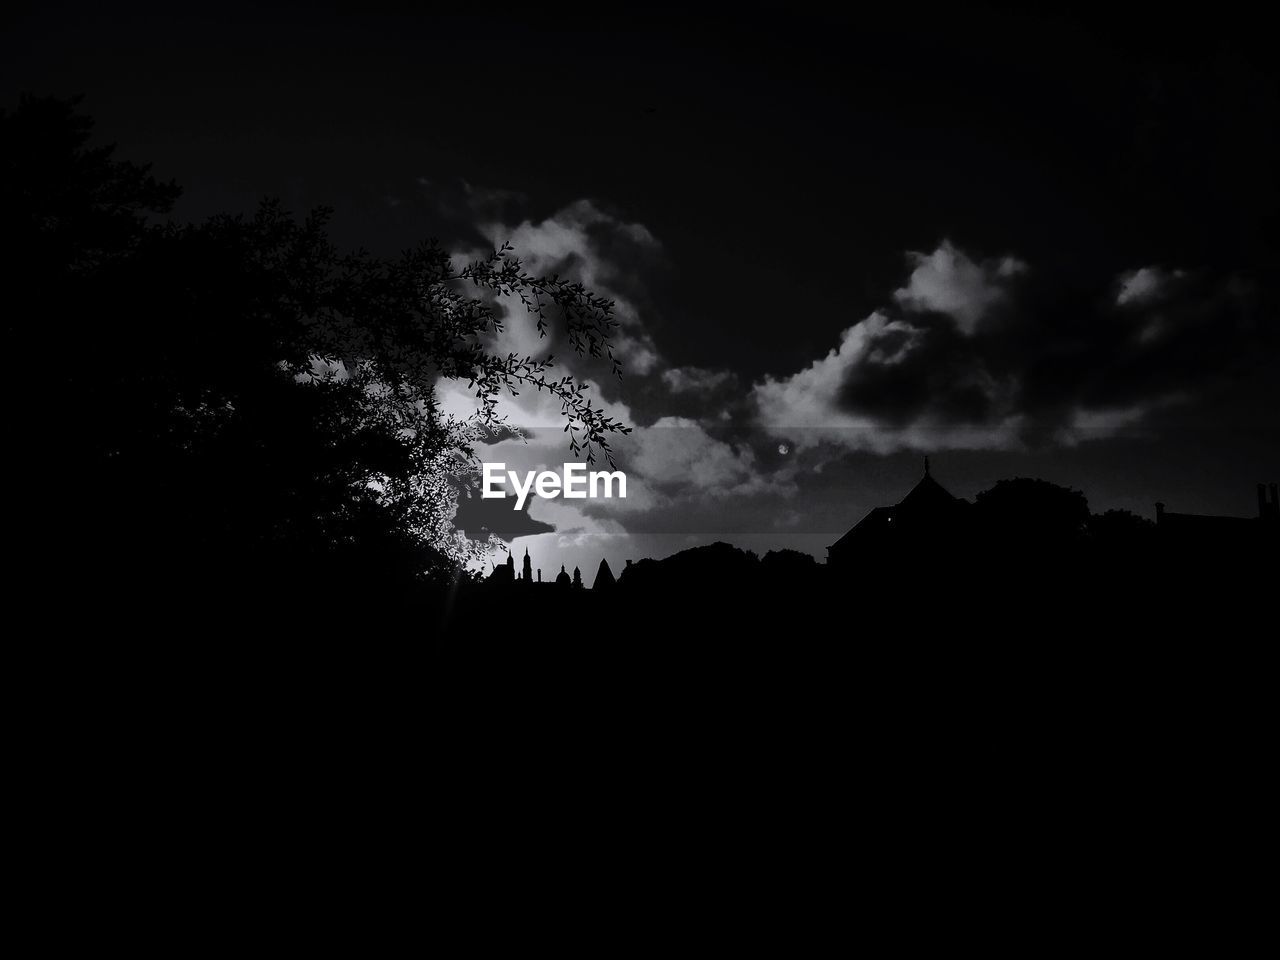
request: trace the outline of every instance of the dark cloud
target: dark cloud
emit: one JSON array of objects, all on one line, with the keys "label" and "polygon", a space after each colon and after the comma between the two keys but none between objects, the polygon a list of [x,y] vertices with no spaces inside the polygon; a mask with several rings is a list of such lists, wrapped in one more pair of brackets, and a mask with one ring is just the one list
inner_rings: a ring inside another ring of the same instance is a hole
[{"label": "dark cloud", "polygon": [[1075,291],[1049,274],[1028,289],[1017,307],[1016,321],[1003,330],[1004,340],[985,345],[982,353],[1019,378],[1017,404],[1030,418],[1029,428],[1044,433],[1070,422],[1075,411],[1151,406],[1174,401],[1192,401],[1224,378],[1247,374],[1276,349],[1274,318],[1263,312],[1260,287],[1237,276],[1209,271],[1166,272],[1159,287],[1140,299],[1125,296],[1125,285]]},{"label": "dark cloud", "polygon": [[914,318],[909,330],[894,326],[872,338],[865,360],[851,371],[839,388],[835,401],[841,409],[870,416],[892,427],[902,427],[927,414],[933,414],[943,423],[979,424],[991,419],[995,399],[989,375],[981,364],[980,350],[975,342],[964,337],[942,316]]},{"label": "dark cloud", "polygon": [[468,485],[459,490],[454,526],[469,538],[482,541],[493,535],[508,543],[519,537],[555,531],[554,525],[533,519],[527,512],[530,504],[527,500],[522,510],[513,510],[511,499],[483,499],[477,485]]},{"label": "dark cloud", "polygon": [[811,438],[882,452],[900,449],[991,449],[1064,443],[1106,436],[1141,423],[1152,410],[1191,401],[1222,379],[1248,374],[1277,351],[1276,322],[1260,285],[1226,272],[1145,266],[1089,284],[1053,268],[1006,258],[979,262],[945,242],[931,255],[912,254],[910,282],[894,294],[894,303],[846,329],[836,350],[790,377],[767,379],[754,388],[761,422],[778,437],[804,427]]}]

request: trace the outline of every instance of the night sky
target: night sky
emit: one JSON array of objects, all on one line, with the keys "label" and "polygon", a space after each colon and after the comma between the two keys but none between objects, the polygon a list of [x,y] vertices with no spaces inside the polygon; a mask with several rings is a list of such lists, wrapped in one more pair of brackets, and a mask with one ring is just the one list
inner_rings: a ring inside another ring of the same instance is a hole
[{"label": "night sky", "polygon": [[[251,210],[264,195],[280,196],[294,212],[331,205],[337,242],[391,255],[432,235],[461,257],[510,239],[531,268],[575,276],[617,301],[622,381],[515,326],[494,346],[560,356],[635,432],[617,450],[631,483],[628,502],[539,502],[509,529],[552,576],[562,561],[588,570],[719,538],[758,550],[791,545],[818,555],[872,506],[897,501],[917,479],[926,452],[942,484],[968,498],[1004,476],[1036,476],[1085,490],[1094,512],[1120,506],[1151,517],[1156,499],[1180,511],[1253,515],[1255,481],[1280,478],[1280,345],[1276,290],[1280,215],[1280,101],[1272,31],[1242,7],[1175,13],[1172,5],[1034,14],[993,6],[903,6],[899,15],[827,12],[804,4],[741,4],[691,16],[688,7],[492,6],[487,16],[318,12],[303,6],[209,7],[206,13],[43,4],[5,15],[0,68],[6,108],[21,94],[82,95],[101,137],[184,187],[178,218]],[[523,395],[502,408],[529,436],[483,448],[481,456],[524,468],[571,459],[552,408]],[[447,408],[465,412],[469,398],[455,384],[439,386]]]}]

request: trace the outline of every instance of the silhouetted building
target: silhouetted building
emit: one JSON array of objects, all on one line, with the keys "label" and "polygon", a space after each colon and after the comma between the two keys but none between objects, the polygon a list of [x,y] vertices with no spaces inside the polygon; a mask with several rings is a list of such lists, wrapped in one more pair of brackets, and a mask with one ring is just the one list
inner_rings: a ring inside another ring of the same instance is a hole
[{"label": "silhouetted building", "polygon": [[[1157,544],[1181,566],[1189,559],[1217,563],[1273,558],[1280,541],[1280,502],[1276,484],[1257,486],[1258,516],[1250,518],[1174,513],[1158,502],[1154,537],[1147,522],[1131,517],[1140,526],[1117,554],[1118,535],[1095,523],[1077,533],[1073,513],[1068,517],[1070,537],[1062,537],[1035,512],[1052,513],[1041,506],[1001,515],[982,493],[975,504],[952,495],[932,476],[927,456],[922,477],[898,503],[874,508],[828,549],[827,570],[880,574],[905,584],[930,575],[925,565],[943,549],[952,557],[967,557],[970,572],[990,563],[1007,561],[1042,578],[1047,559],[1070,561],[1086,546],[1132,559],[1140,546]],[[654,589],[679,592],[687,587],[727,589],[754,584],[750,589],[812,584],[827,576],[809,556],[795,551],[772,551],[762,560],[727,543],[719,542],[682,551],[661,561],[627,561],[621,579],[615,578],[607,559],[601,559],[591,591]],[[532,558],[526,546],[519,579],[509,547],[504,564],[495,565],[487,581],[502,585],[520,582],[522,590],[533,590]],[[1089,518],[1083,495],[1042,482],[1017,479],[998,483],[994,491],[1024,487],[1035,493],[1039,484],[1067,497],[1067,506]],[[586,589],[577,566],[571,580],[563,564],[553,584],[558,590]],[[963,565],[947,572],[952,582],[967,571]],[[536,581],[540,591],[543,582],[540,567]]]},{"label": "silhouetted building", "polygon": [[842,567],[861,562],[872,562],[877,558],[902,549],[949,542],[969,534],[972,523],[972,503],[954,496],[932,477],[926,456],[923,476],[911,491],[897,504],[874,508],[834,544],[828,547],[828,564],[833,567]]},{"label": "silhouetted building", "polygon": [[1277,496],[1277,485],[1273,483],[1268,486],[1261,483],[1256,486],[1258,514],[1253,518],[1168,512],[1163,502],[1156,502],[1156,520],[1157,532],[1164,543],[1170,546],[1220,550],[1254,546],[1280,535],[1280,500]]},{"label": "silhouetted building", "polygon": [[508,556],[505,562],[501,565],[495,565],[491,573],[488,578],[488,581],[494,583],[513,583],[515,580],[515,573],[514,560],[508,548]]},{"label": "silhouetted building", "polygon": [[606,559],[602,559],[592,586],[592,591],[613,588],[617,582],[608,564]]},{"label": "silhouetted building", "polygon": [[1280,499],[1276,483],[1270,483],[1268,500],[1268,489],[1260,482],[1257,486],[1257,494],[1259,518],[1269,523],[1275,523],[1280,522]]}]

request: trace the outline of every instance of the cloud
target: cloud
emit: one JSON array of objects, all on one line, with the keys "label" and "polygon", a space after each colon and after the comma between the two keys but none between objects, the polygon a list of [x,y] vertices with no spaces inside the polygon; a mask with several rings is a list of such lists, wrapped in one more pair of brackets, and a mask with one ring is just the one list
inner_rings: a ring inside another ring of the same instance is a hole
[{"label": "cloud", "polygon": [[[1136,404],[1128,407],[1093,410],[1078,409],[1071,412],[1068,422],[1061,426],[1054,439],[1063,446],[1074,446],[1081,442],[1113,435],[1122,430],[1137,426],[1157,404]],[[1174,402],[1176,398],[1170,397],[1159,405]]]},{"label": "cloud", "polygon": [[[535,501],[529,509],[529,519],[556,524],[556,534],[569,534],[580,527],[585,534],[617,533],[617,527],[604,528],[585,522],[584,518],[628,524],[645,517],[699,514],[723,507],[725,499],[794,494],[796,465],[788,462],[782,469],[762,464],[748,442],[734,443],[717,435],[705,424],[692,418],[668,416],[646,425],[636,424],[630,409],[622,403],[610,405],[610,412],[634,428],[632,434],[611,439],[618,465],[627,475],[627,498],[592,499],[575,504]],[[557,403],[545,394],[524,392],[518,397],[502,396],[498,409],[520,433],[498,433],[477,448],[477,455],[486,462],[502,462],[509,471],[559,470],[562,464],[574,459],[567,446]],[[444,380],[437,387],[438,402],[443,413],[463,419],[476,411],[476,401],[460,383]],[[495,501],[509,512],[511,502]]]},{"label": "cloud", "polygon": [[1158,267],[1144,267],[1121,274],[1115,303],[1119,306],[1137,306],[1149,303],[1161,297],[1172,285],[1174,281],[1184,275],[1182,271],[1167,272]]},{"label": "cloud", "polygon": [[674,367],[663,372],[661,376],[662,382],[674,393],[707,393],[727,384],[733,380],[733,373],[725,370],[712,370],[691,366],[687,367]]},{"label": "cloud", "polygon": [[990,314],[992,308],[1006,299],[1012,280],[1027,270],[1026,264],[1010,256],[977,263],[945,239],[933,253],[909,252],[907,258],[913,268],[906,285],[893,293],[894,300],[905,309],[920,312],[937,312],[951,317],[965,335],[972,335],[981,321]]},{"label": "cloud", "polygon": [[851,449],[887,453],[902,449],[964,449],[1005,448],[1016,444],[1020,422],[1005,400],[1008,389],[980,367],[967,366],[962,353],[936,365],[920,361],[923,356],[944,353],[927,345],[930,336],[946,343],[945,334],[876,312],[845,330],[837,347],[802,371],[784,378],[767,377],[755,386],[752,395],[759,424],[771,435],[790,440],[801,449],[828,442]]},{"label": "cloud", "polygon": [[[594,293],[614,300],[614,316],[620,325],[613,338],[614,355],[622,362],[625,372],[648,376],[662,364],[662,357],[645,327],[639,301],[642,290],[634,265],[654,262],[662,246],[645,225],[626,221],[606,211],[588,199],[579,199],[541,220],[526,219],[515,224],[497,220],[480,223],[480,231],[494,247],[509,241],[528,271],[535,274],[556,274],[580,282]],[[552,349],[553,337],[538,342],[536,331],[531,334],[532,323],[522,323],[524,310],[517,301],[502,301],[507,315],[512,318],[497,347],[539,357]]]},{"label": "cloud", "polygon": [[[536,431],[555,431],[559,448],[568,453],[567,441],[561,432],[566,422],[562,412],[561,402],[548,392],[527,386],[516,395],[504,390],[498,395],[495,411],[498,417],[505,421],[507,429],[495,432],[494,438],[505,440],[514,432],[526,437]],[[469,390],[463,381],[441,378],[435,385],[436,402],[441,413],[462,420],[470,418],[478,412],[480,405],[473,391]],[[613,401],[608,404],[608,414],[624,426],[632,426],[635,420],[629,407],[621,401]],[[586,393],[600,395],[600,385],[594,380],[583,378],[581,382]]]},{"label": "cloud", "polygon": [[513,510],[509,500],[483,499],[479,483],[469,484],[458,492],[457,510],[454,521],[455,527],[471,538],[482,541],[492,534],[507,542],[519,537],[554,531],[555,526],[532,517],[529,512],[530,504],[526,503],[524,510]]},{"label": "cloud", "polygon": [[625,527],[617,519],[588,515],[578,502],[561,499],[543,499],[537,498],[530,509],[537,513],[538,519],[554,530],[554,547],[559,550],[597,542],[602,538],[623,536],[626,532]]},{"label": "cloud", "polygon": [[1171,331],[1171,313],[1179,312],[1178,296],[1183,289],[1190,285],[1183,270],[1166,271],[1156,265],[1122,273],[1118,279],[1115,303],[1117,307],[1124,308],[1125,317],[1136,324],[1137,338],[1141,343],[1152,344],[1166,337]]},{"label": "cloud", "polygon": [[662,364],[662,358],[650,335],[642,331],[633,332],[624,328],[615,333],[612,339],[614,355],[622,361],[625,371],[642,376],[650,375]]},{"label": "cloud", "polygon": [[906,449],[1007,449],[1045,445],[1069,445],[1138,428],[1152,412],[1183,401],[1215,379],[1224,377],[1250,353],[1244,345],[1256,338],[1258,319],[1249,286],[1236,280],[1148,268],[1123,273],[1101,291],[1075,289],[1047,271],[1038,274],[1013,257],[980,261],[944,241],[933,254],[911,254],[912,271],[906,285],[892,293],[892,304],[845,328],[836,347],[802,370],[786,376],[767,376],[751,389],[756,423],[772,436],[793,442],[799,448],[830,444],[847,449],[885,453]]},{"label": "cloud", "polygon": [[794,485],[787,475],[764,472],[749,446],[742,444],[735,445],[714,436],[698,421],[683,417],[663,417],[651,425],[637,429],[624,445],[628,466],[648,485],[667,494],[695,495],[702,498],[794,492]]},{"label": "cloud", "polygon": [[[480,223],[480,234],[494,247],[508,241],[529,272],[567,277],[612,300],[619,327],[613,339],[615,353],[624,363],[624,373],[653,377],[631,394],[648,405],[648,423],[637,423],[629,405],[616,395],[603,398],[609,414],[634,429],[630,435],[610,438],[618,465],[628,476],[628,497],[571,502],[533,500],[528,511],[528,522],[554,525],[555,530],[531,535],[527,541],[547,550],[600,549],[600,544],[624,538],[628,528],[637,525],[672,530],[687,529],[692,517],[721,515],[726,498],[748,499],[795,493],[794,464],[781,469],[761,464],[751,446],[724,438],[737,427],[728,419],[672,416],[675,396],[698,409],[709,392],[723,391],[737,380],[731,372],[694,367],[669,367],[645,326],[652,321],[646,284],[660,260],[661,245],[644,225],[628,222],[587,200],[579,200],[543,219],[498,217]],[[512,471],[555,469],[573,457],[567,444],[560,404],[548,394],[523,389],[518,397],[502,392],[496,408],[512,429],[495,432],[481,440],[476,453],[486,462],[502,462]],[[546,339],[540,339],[518,301],[496,300],[506,328],[487,342],[489,350],[541,357],[554,352],[558,368],[573,375],[598,397],[603,385],[620,392],[622,385],[605,377],[606,371],[558,345],[554,328]],[[459,382],[443,380],[437,384],[437,402],[443,413],[463,419],[476,413],[477,399]],[[458,253],[462,261],[483,254],[482,248]],[[504,194],[485,209],[495,209],[508,201]]]},{"label": "cloud", "polygon": [[[1086,282],[1059,264],[1032,264],[1010,254],[987,258],[943,240],[932,252],[908,252],[900,280],[886,282],[880,307],[850,321],[827,352],[801,368],[761,377],[744,392],[734,371],[694,366],[669,367],[646,327],[653,320],[647,267],[660,261],[661,246],[648,229],[582,199],[543,218],[499,216],[483,222],[483,236],[494,245],[510,240],[530,272],[559,273],[613,299],[620,326],[614,342],[627,371],[645,378],[620,384],[591,362],[559,348],[554,335],[540,342],[519,305],[503,304],[512,315],[497,349],[536,356],[555,351],[558,365],[587,384],[613,414],[635,431],[612,441],[618,465],[628,474],[628,498],[571,504],[534,502],[529,518],[558,528],[538,537],[557,547],[714,524],[730,513],[772,530],[784,515],[778,500],[795,494],[798,481],[844,451],[1007,450],[1038,446],[1066,446],[1146,428],[1156,412],[1188,399],[1249,355],[1259,316],[1248,285],[1227,277],[1154,266],[1139,267]],[[559,403],[548,395],[526,390],[519,397],[502,396],[498,409],[522,435],[499,433],[486,440],[481,455],[516,469],[557,469],[569,456]],[[441,408],[460,416],[476,406],[459,384],[440,385]],[[499,197],[489,206],[510,208],[509,198]]]}]

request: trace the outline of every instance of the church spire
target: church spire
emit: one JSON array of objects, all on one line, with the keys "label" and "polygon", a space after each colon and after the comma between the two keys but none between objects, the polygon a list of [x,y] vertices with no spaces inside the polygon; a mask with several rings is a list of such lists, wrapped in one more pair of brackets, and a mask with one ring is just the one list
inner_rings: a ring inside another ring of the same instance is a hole
[{"label": "church spire", "polygon": [[929,458],[926,454],[924,457],[924,476],[930,476],[930,469]]}]

